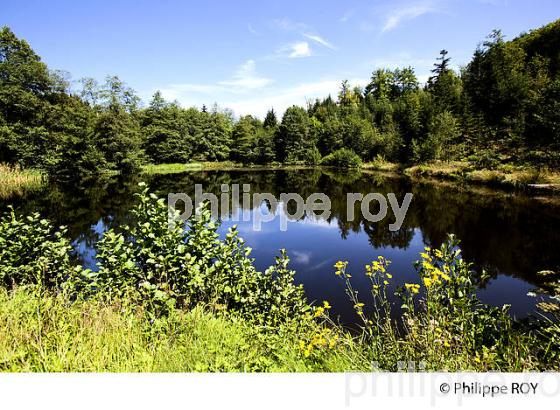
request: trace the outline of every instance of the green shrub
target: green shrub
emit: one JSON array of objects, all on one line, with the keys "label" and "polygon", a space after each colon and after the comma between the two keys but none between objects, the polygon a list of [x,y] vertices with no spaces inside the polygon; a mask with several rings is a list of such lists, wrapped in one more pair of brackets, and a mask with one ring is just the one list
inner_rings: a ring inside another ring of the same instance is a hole
[{"label": "green shrub", "polygon": [[358,168],[361,166],[362,162],[359,156],[351,150],[344,148],[342,148],[324,157],[320,164],[341,168]]},{"label": "green shrub", "polygon": [[438,249],[427,248],[420,254],[421,258],[415,265],[419,278],[419,283],[406,283],[397,293],[402,299],[402,316],[397,321],[391,318],[391,306],[387,298],[388,288],[393,277],[388,268],[390,262],[381,257],[367,266],[365,275],[371,282],[372,305],[367,305],[358,298],[358,293],[352,288],[346,262],[336,262],[336,274],[344,279],[348,293],[356,311],[362,322],[363,336],[373,350],[372,355],[374,360],[379,361],[382,369],[394,371],[397,361],[425,363],[426,369],[442,371],[505,369],[516,371],[531,369],[548,362],[537,359],[540,355],[550,359],[558,357],[558,344],[553,348],[538,341],[534,333],[523,327],[507,314],[508,306],[500,308],[487,306],[479,301],[476,294],[478,281],[485,279],[483,274],[478,276],[471,270],[472,266],[461,258],[457,240],[452,236]]},{"label": "green shrub", "polygon": [[10,288],[20,284],[32,284],[59,285],[72,269],[69,256],[72,249],[70,242],[66,238],[66,228],[62,227],[56,231],[48,221],[40,218],[38,212],[24,218],[17,216],[11,207],[9,213],[0,219],[0,283]]},{"label": "green shrub", "polygon": [[284,250],[275,264],[263,273],[257,271],[250,256],[251,249],[245,246],[235,227],[229,230],[224,240],[220,239],[217,230],[220,225],[211,219],[211,213],[204,205],[197,210],[198,216],[188,220],[186,229],[179,224],[168,226],[168,209],[163,199],[159,199],[146,188],[138,196],[140,203],[131,211],[135,222],[130,226],[125,226],[118,232],[112,229],[105,233],[98,245],[99,270],[95,272],[84,271],[80,276],[75,278],[75,288],[120,297],[127,297],[147,305],[152,313],[159,314],[164,313],[174,306],[181,307],[190,307],[203,303],[219,310],[237,313],[260,323],[273,326],[291,320],[301,319],[310,308],[305,299],[303,287],[294,285],[294,272],[287,267],[289,261]]}]

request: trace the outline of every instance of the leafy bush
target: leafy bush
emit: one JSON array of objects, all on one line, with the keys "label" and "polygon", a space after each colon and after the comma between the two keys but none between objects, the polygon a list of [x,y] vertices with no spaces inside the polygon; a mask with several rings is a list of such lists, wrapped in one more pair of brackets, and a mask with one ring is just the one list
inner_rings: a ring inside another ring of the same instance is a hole
[{"label": "leafy bush", "polygon": [[361,166],[362,162],[359,156],[351,150],[344,148],[342,148],[324,157],[320,164],[342,168],[357,168]]},{"label": "leafy bush", "polygon": [[20,284],[34,284],[55,285],[60,284],[72,269],[69,256],[72,249],[69,241],[65,237],[67,228],[61,227],[57,232],[47,220],[41,219],[38,213],[25,217],[17,217],[14,211],[11,207],[9,213],[0,219],[0,282],[10,288]]},{"label": "leafy bush", "polygon": [[388,287],[393,277],[388,271],[389,261],[381,257],[366,267],[366,275],[371,282],[372,306],[366,305],[352,288],[346,262],[336,262],[336,274],[345,280],[348,293],[363,324],[363,334],[373,349],[373,357],[380,361],[383,369],[392,370],[398,361],[425,362],[427,370],[510,369],[518,371],[535,366],[534,359],[540,355],[557,357],[550,345],[543,348],[532,333],[514,329],[514,321],[507,313],[507,305],[502,308],[490,307],[481,303],[476,296],[477,281],[485,278],[483,274],[477,277],[471,269],[471,265],[461,258],[457,240],[452,236],[438,249],[426,248],[415,265],[421,283],[407,283],[396,293],[402,297],[402,321],[396,322],[391,319],[391,306],[387,298]]},{"label": "leafy bush", "polygon": [[319,165],[321,161],[321,155],[318,149],[314,146],[306,151],[305,156],[304,162],[308,165]]},{"label": "leafy bush", "polygon": [[222,241],[217,231],[219,224],[211,220],[211,213],[204,205],[197,210],[197,216],[190,219],[185,230],[182,225],[168,226],[168,210],[164,201],[145,188],[138,196],[140,203],[131,211],[135,222],[130,226],[125,226],[118,232],[112,229],[105,233],[98,245],[99,270],[95,272],[84,271],[75,281],[76,288],[122,297],[128,297],[146,304],[154,314],[164,313],[174,306],[191,307],[201,303],[210,305],[215,309],[236,313],[261,323],[273,326],[294,319],[301,318],[310,308],[305,299],[303,287],[294,285],[294,272],[287,267],[289,261],[284,250],[274,265],[262,273],[257,271],[249,257],[251,249],[245,246],[235,227],[230,229]]}]

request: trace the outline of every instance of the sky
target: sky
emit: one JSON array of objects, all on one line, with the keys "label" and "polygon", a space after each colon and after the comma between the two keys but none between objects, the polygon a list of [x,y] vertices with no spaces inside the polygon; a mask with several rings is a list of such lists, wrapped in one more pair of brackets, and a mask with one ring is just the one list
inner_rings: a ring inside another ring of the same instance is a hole
[{"label": "sky", "polygon": [[178,101],[184,107],[218,104],[221,108],[231,108],[237,116],[251,114],[261,117],[272,107],[280,113],[293,104],[305,105],[306,101],[337,94],[342,79],[348,79],[352,85],[365,86],[374,69],[412,66],[421,81],[425,81],[441,49],[447,49],[456,69],[468,62],[477,45],[494,29],[500,28],[508,39],[560,18],[560,0],[368,0],[200,1],[161,0],[157,1],[52,1],[0,0],[0,26],[8,25],[19,37],[26,39],[49,67],[69,72],[77,88],[79,78],[92,77],[101,82],[108,75],[119,75],[147,104],[156,90],[160,90],[165,98]]}]

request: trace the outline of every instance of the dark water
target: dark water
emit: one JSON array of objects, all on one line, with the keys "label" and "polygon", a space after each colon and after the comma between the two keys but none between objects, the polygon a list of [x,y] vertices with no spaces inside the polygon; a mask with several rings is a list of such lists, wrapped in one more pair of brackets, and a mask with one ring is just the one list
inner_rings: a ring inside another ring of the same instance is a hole
[{"label": "dark water", "polygon": [[[332,203],[332,214],[327,220],[308,217],[288,223],[287,231],[280,231],[279,218],[264,224],[259,232],[252,231],[252,222],[236,222],[241,235],[253,250],[256,266],[263,270],[272,263],[280,248],[286,248],[291,259],[291,267],[298,271],[297,280],[303,284],[310,300],[328,300],[334,307],[333,312],[347,322],[355,319],[341,280],[334,275],[333,264],[339,260],[347,260],[354,284],[365,300],[369,287],[363,272],[364,266],[381,255],[391,260],[392,288],[418,280],[412,264],[425,246],[439,246],[449,232],[456,234],[460,240],[464,258],[475,263],[478,269],[487,269],[494,277],[478,293],[484,302],[495,305],[511,304],[511,313],[519,318],[533,312],[536,299],[526,294],[539,285],[538,270],[560,270],[560,204],[552,200],[541,200],[517,194],[430,182],[413,182],[407,178],[379,173],[342,173],[313,169],[290,171],[210,171],[142,177],[159,195],[166,196],[170,192],[183,192],[193,195],[195,184],[202,184],[204,191],[219,194],[221,184],[250,184],[252,193],[271,193],[278,198],[281,193],[298,193],[304,198],[315,192],[327,193]],[[127,222],[139,179],[123,181],[116,179],[77,187],[51,186],[43,192],[12,200],[11,204],[24,213],[37,211],[57,224],[68,226],[78,256],[86,267],[95,268],[95,244],[104,230]],[[401,229],[395,232],[389,230],[388,224],[394,222],[391,210],[382,222],[372,223],[362,219],[358,212],[353,223],[346,220],[346,193],[394,193],[400,202],[407,192],[413,193],[413,199]],[[224,231],[235,223],[225,221],[220,229]],[[0,203],[0,209],[4,210],[8,202]]]}]

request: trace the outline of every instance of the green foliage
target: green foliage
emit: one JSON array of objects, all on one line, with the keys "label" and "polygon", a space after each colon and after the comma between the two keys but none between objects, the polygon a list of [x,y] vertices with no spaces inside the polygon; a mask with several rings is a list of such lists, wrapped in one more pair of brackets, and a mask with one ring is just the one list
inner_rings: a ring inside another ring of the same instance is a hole
[{"label": "green foliage", "polygon": [[9,288],[22,284],[59,285],[73,269],[70,262],[70,254],[72,247],[70,243],[66,238],[66,228],[62,227],[58,230],[54,229],[48,221],[43,219],[36,213],[24,218],[16,216],[12,208],[10,211],[0,219],[0,283]]},{"label": "green foliage", "polygon": [[192,142],[193,136],[189,133],[188,118],[185,111],[180,108],[177,104],[170,104],[166,102],[158,90],[154,95],[149,107],[140,114],[141,129],[143,134],[144,148],[151,162],[157,164],[186,162],[191,158]]},{"label": "green foliage", "polygon": [[413,139],[413,158],[415,162],[422,162],[434,160],[442,160],[449,161],[461,155],[459,139],[461,132],[458,122],[451,112],[445,111],[436,115],[429,126],[429,131],[425,140],[421,142]]},{"label": "green foliage", "polygon": [[[347,270],[347,263],[339,262],[335,265],[336,275],[342,278],[346,285],[347,292],[362,323],[362,332],[366,343],[372,346],[374,360],[378,361],[380,368],[395,371],[397,361],[411,361],[415,363],[425,363],[427,370],[465,371],[470,370],[508,369],[517,371],[538,368],[558,354],[559,345],[541,344],[539,334],[514,327],[516,323],[507,313],[508,306],[494,308],[483,304],[477,299],[476,291],[479,283],[485,280],[484,274],[476,275],[472,270],[472,266],[461,258],[457,240],[452,236],[438,249],[426,248],[415,265],[420,283],[407,283],[397,292],[402,299],[402,317],[397,321],[392,319],[390,313],[392,308],[387,298],[387,291],[393,276],[389,271],[390,262],[382,257],[366,266],[365,276],[370,280],[372,301],[370,306],[361,301],[352,286],[351,277]],[[547,357],[544,362],[540,362],[541,355]]]},{"label": "green foliage", "polygon": [[231,153],[232,160],[247,164],[259,162],[259,153],[257,149],[259,135],[262,131],[262,123],[256,118],[249,115],[241,118],[239,120],[234,126],[232,135],[233,147]]},{"label": "green foliage", "polygon": [[229,230],[224,240],[219,239],[217,223],[211,220],[211,212],[205,207],[198,208],[198,215],[189,219],[187,229],[180,224],[168,224],[168,211],[165,202],[145,190],[138,195],[139,203],[132,212],[134,224],[122,227],[119,231],[108,230],[98,244],[99,271],[95,272],[85,272],[74,278],[74,287],[82,292],[91,293],[99,292],[121,298],[125,296],[146,305],[150,311],[157,315],[168,312],[174,306],[182,307],[208,304],[218,309],[239,314],[258,323],[274,326],[291,320],[300,321],[309,307],[306,303],[302,287],[294,285],[294,272],[286,268],[289,260],[283,251],[276,264],[262,273],[256,270],[249,256],[251,250],[244,245],[235,228]]},{"label": "green foliage", "polygon": [[283,117],[278,131],[276,134],[275,142],[277,157],[281,162],[292,163],[305,162],[307,158],[307,154],[308,150],[313,148],[315,144],[312,126],[307,112],[302,107],[292,106],[286,110]]},{"label": "green foliage", "polygon": [[342,148],[328,155],[322,159],[321,163],[325,165],[330,166],[341,168],[356,168],[360,167],[362,163],[358,155],[351,150],[344,148]]}]

